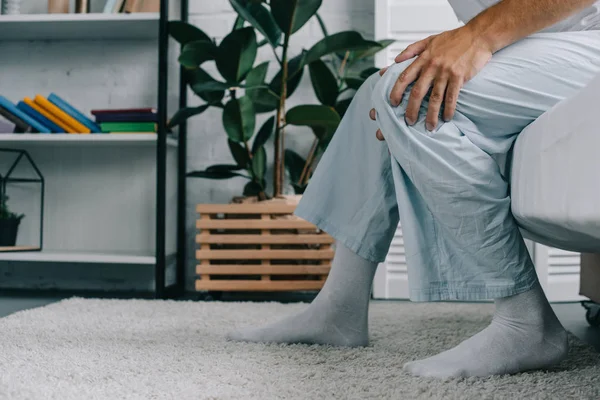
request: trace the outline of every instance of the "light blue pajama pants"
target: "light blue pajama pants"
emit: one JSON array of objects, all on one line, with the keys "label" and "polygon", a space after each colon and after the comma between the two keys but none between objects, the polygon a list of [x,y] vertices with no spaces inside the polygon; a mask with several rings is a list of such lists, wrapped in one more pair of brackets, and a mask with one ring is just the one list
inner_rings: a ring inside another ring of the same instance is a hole
[{"label": "light blue pajama pants", "polygon": [[[399,107],[390,106],[389,95],[397,77],[412,61],[393,65],[382,78],[377,74],[369,78],[356,94],[332,141],[322,158],[295,214],[313,223],[362,257],[375,262],[384,261],[399,221],[403,230],[411,301],[480,300],[510,296],[529,290],[536,280],[536,273],[522,237],[510,210],[510,187],[501,160],[507,156],[517,136],[525,127],[558,102],[576,93],[600,72],[600,31],[537,33],[496,53],[489,64],[463,88],[459,96],[456,115],[452,121],[440,124],[434,132],[426,131],[425,124],[427,101],[422,105],[420,120],[412,127],[403,121],[408,95]],[[387,140],[381,143],[374,137],[379,127]],[[377,112],[377,121],[372,121],[367,114],[374,107]]]}]

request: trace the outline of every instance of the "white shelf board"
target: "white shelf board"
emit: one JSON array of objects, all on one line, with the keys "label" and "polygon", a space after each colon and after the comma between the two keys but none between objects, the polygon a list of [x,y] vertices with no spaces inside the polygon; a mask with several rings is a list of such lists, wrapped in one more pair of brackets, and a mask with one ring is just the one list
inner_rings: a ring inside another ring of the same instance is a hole
[{"label": "white shelf board", "polygon": [[148,265],[154,265],[156,261],[154,256],[131,255],[78,252],[31,251],[33,252],[0,252],[0,261],[14,261],[37,262],[54,262],[77,263],[123,264]]},{"label": "white shelf board", "polygon": [[70,40],[93,39],[147,39],[158,38],[159,14],[155,13],[105,14],[101,13],[93,13],[89,14],[33,14],[11,15],[0,15],[0,41],[31,40]]},{"label": "white shelf board", "polygon": [[[128,144],[156,144],[158,136],[154,133],[130,133],[108,134],[22,134],[0,133],[0,145],[4,143],[33,144],[58,144],[62,145],[67,144],[84,145],[113,144],[117,145]],[[177,147],[177,140],[171,137],[167,137],[167,146]]]}]

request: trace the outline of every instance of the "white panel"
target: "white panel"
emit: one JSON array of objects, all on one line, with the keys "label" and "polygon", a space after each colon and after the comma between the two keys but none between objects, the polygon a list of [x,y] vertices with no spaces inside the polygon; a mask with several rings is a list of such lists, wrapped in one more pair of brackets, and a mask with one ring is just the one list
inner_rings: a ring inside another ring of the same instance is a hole
[{"label": "white panel", "polygon": [[579,295],[580,254],[553,248],[538,244],[536,244],[534,261],[539,279],[549,300],[555,302],[567,302],[583,300],[584,298]]},{"label": "white panel", "polygon": [[374,282],[373,293],[373,298],[386,299],[406,299],[409,297],[408,276],[403,237],[402,230],[399,226],[393,239],[387,256],[385,262],[379,266]]}]

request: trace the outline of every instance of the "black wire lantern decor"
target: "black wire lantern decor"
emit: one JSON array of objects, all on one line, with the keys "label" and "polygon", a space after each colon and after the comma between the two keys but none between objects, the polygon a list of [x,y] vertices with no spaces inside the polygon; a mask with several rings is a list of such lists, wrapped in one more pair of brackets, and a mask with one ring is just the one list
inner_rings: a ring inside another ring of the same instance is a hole
[{"label": "black wire lantern decor", "polygon": [[[10,149],[0,148],[0,161],[5,161],[9,156],[7,164],[9,168],[5,171],[0,170],[0,252],[29,251],[41,251],[43,243],[44,197],[44,178],[39,169],[27,151],[18,149]],[[9,184],[23,184],[38,185],[40,189],[39,232],[39,244],[35,245],[21,245],[17,246],[16,242],[19,226],[24,215],[15,213],[10,210],[9,193],[8,195]],[[24,164],[29,164],[36,177],[22,177],[19,172]]]}]

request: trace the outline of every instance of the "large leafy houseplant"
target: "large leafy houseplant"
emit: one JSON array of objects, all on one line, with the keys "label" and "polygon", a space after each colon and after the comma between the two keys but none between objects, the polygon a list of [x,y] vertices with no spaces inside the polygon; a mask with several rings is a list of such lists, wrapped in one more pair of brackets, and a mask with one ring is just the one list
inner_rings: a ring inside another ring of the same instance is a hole
[{"label": "large leafy houseplant", "polygon": [[[232,30],[218,45],[198,27],[179,21],[171,21],[169,27],[170,35],[181,44],[179,63],[183,66],[190,89],[205,102],[200,106],[181,109],[171,118],[169,125],[173,127],[211,107],[222,108],[222,121],[235,164],[214,165],[203,171],[190,172],[189,176],[213,179],[226,179],[241,176],[249,180],[242,194],[266,199],[266,144],[272,136],[274,148],[273,198],[282,194],[286,169],[296,193],[302,193],[308,182],[318,157],[326,148],[352,98],[353,93],[375,69],[368,68],[357,74],[349,74],[350,67],[362,60],[373,55],[393,42],[389,39],[377,42],[366,40],[356,31],[347,31],[329,34],[318,12],[323,0],[228,0],[238,15]],[[290,38],[313,17],[317,19],[324,37],[311,47],[294,56],[290,55]],[[313,143],[307,156],[303,157],[285,146],[285,129],[289,126],[309,126],[314,134]],[[307,68],[318,104],[299,105],[287,110],[286,102],[298,87]],[[267,79],[269,61],[255,65],[257,50],[262,46],[271,46],[277,63],[278,71],[272,79]],[[217,80],[203,69],[203,63],[214,62],[220,75]],[[272,115],[256,130],[256,116],[265,112]]]}]

